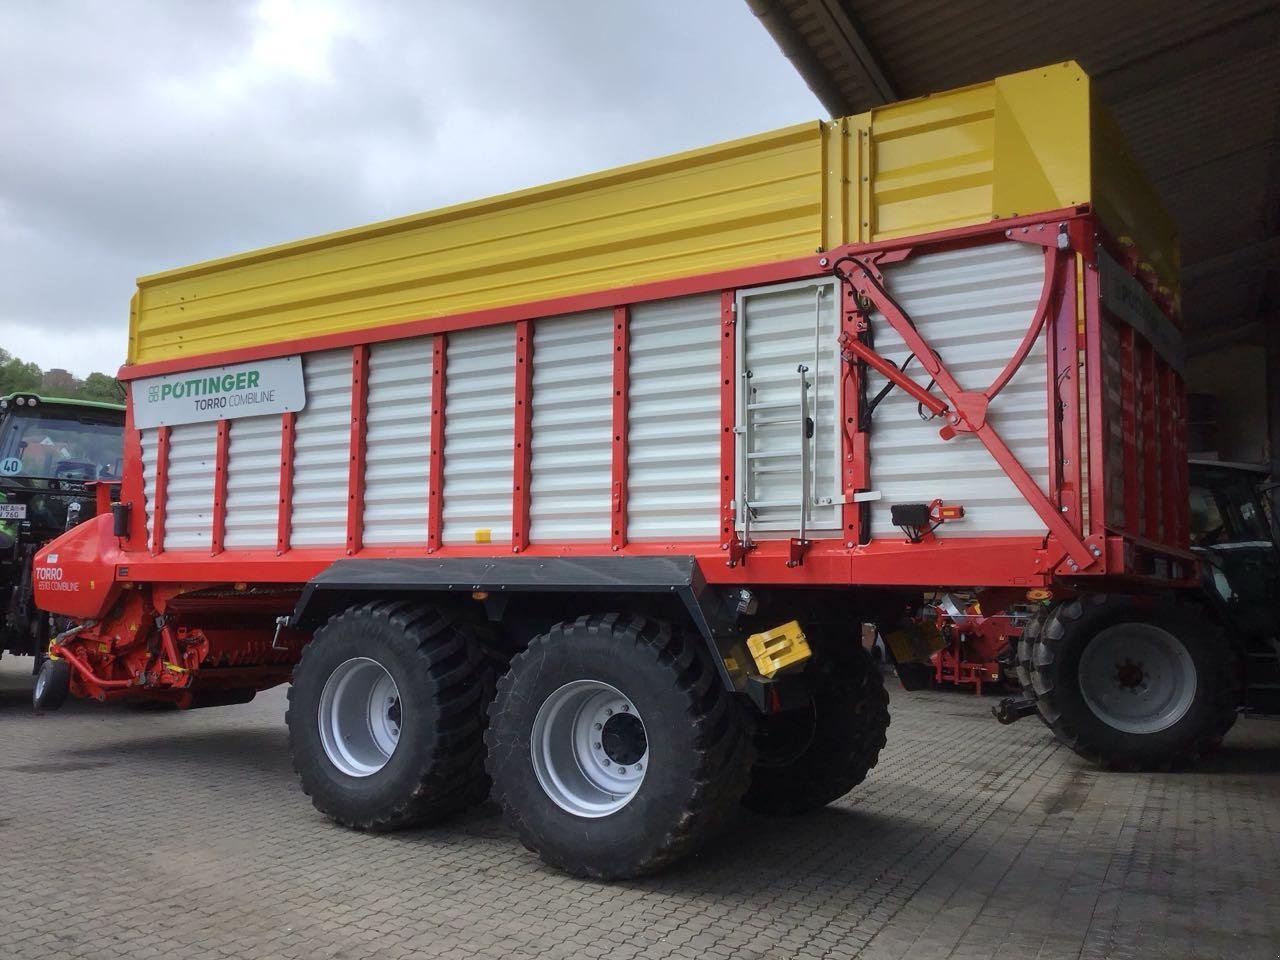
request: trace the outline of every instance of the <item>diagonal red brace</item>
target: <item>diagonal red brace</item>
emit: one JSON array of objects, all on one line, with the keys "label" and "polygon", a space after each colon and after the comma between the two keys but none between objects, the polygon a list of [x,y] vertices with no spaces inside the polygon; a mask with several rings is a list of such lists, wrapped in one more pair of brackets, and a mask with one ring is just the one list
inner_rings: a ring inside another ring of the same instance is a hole
[{"label": "diagonal red brace", "polygon": [[945,403],[866,345],[842,332],[840,340],[845,361],[860,358],[936,415],[946,414],[949,421],[939,433],[945,441],[962,432],[974,433],[1055,538],[1063,545],[1076,570],[1085,570],[1099,560],[1053,504],[987,420],[987,404],[1009,382],[1027,356],[1045,322],[1058,272],[1058,249],[1045,248],[1045,282],[1029,328],[1009,362],[986,391],[965,391],[918,331],[913,321],[880,282],[872,268],[853,257],[841,258],[854,262],[855,270],[838,273],[865,302],[872,304],[898,333],[946,398]]}]

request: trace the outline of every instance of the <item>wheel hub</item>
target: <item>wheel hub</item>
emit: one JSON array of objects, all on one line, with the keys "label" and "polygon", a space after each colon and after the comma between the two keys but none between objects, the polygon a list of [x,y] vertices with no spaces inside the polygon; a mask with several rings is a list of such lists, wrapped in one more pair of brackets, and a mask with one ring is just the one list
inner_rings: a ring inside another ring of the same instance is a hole
[{"label": "wheel hub", "polygon": [[578,680],[564,685],[548,696],[535,716],[530,739],[531,762],[537,779],[548,797],[565,811],[583,818],[600,818],[619,811],[634,798],[646,774],[649,760],[649,744],[643,720],[629,699],[614,686],[597,680]]},{"label": "wheel hub", "polygon": [[1087,644],[1080,657],[1078,672],[1080,692],[1088,707],[1102,722],[1122,732],[1136,734],[1152,734],[1168,729],[1184,717],[1194,701],[1197,687],[1196,667],[1186,648],[1176,636],[1153,624],[1124,623],[1102,630]]},{"label": "wheel hub", "polygon": [[380,771],[389,761],[398,744],[403,722],[402,703],[394,680],[381,664],[369,658],[351,658],[337,666],[326,682],[320,698],[317,720],[322,745],[329,760],[343,773],[353,777],[368,777]]}]

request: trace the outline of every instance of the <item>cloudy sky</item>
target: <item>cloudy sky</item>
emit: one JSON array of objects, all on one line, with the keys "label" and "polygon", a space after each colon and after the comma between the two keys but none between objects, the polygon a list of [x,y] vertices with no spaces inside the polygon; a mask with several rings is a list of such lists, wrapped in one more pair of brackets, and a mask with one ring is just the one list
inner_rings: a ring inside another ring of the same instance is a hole
[{"label": "cloudy sky", "polygon": [[41,365],[114,372],[123,359],[129,298],[137,275],[269,244],[532,185],[821,116],[823,111],[742,0],[486,0],[40,0],[0,0],[0,346]]}]

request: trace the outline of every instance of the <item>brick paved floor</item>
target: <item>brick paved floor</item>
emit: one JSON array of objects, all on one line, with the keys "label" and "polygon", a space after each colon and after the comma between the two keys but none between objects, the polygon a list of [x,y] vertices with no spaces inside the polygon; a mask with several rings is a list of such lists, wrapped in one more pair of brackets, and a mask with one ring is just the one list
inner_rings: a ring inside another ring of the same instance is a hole
[{"label": "brick paved floor", "polygon": [[1280,721],[1242,721],[1217,759],[1194,773],[1152,776],[1099,773],[1053,743],[1034,719],[1001,728],[986,713],[991,702],[960,694],[910,694],[894,689],[890,746],[870,780],[849,799],[819,814],[784,822],[743,817],[734,834],[700,858],[662,876],[629,884],[601,885],[572,880],[545,869],[513,839],[490,804],[444,826],[382,837],[337,829],[315,812],[297,787],[288,763],[281,690],[265,694],[251,705],[181,713],[144,713],[75,702],[57,714],[33,718],[28,707],[30,659],[0,662],[0,958],[398,958],[402,957],[829,958],[1275,958],[1280,945]]}]

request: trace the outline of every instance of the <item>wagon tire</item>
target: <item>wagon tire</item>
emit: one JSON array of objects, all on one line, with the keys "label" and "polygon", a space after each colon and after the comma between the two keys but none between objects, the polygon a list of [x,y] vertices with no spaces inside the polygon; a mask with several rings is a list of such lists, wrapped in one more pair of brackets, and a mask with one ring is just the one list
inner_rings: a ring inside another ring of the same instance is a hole
[{"label": "wagon tire", "polygon": [[1121,595],[1090,594],[1040,608],[1028,623],[1018,643],[1015,671],[1024,695],[1035,702],[1038,715],[1059,740],[1081,756],[1104,767],[1125,770],[1164,770],[1191,765],[1218,747],[1236,719],[1239,687],[1236,655],[1218,627],[1194,604],[1169,600],[1140,602]]},{"label": "wagon tire", "polygon": [[453,622],[432,607],[401,601],[378,601],[349,608],[331,618],[304,649],[290,688],[286,716],[292,762],[304,791],[317,809],[344,827],[379,832],[438,821],[484,800],[489,788],[483,765],[483,737],[493,672],[469,626]]},{"label": "wagon tire", "polygon": [[816,810],[848,794],[866,779],[885,745],[890,718],[883,676],[870,654],[855,643],[830,643],[818,648],[802,674],[810,701],[808,708],[787,711],[757,720],[757,758],[743,803],[749,810],[766,815],[789,816]]},{"label": "wagon tire", "polygon": [[696,851],[726,825],[746,788],[753,754],[749,725],[739,703],[722,686],[701,640],[684,636],[665,622],[628,614],[591,615],[554,626],[512,659],[509,671],[498,681],[487,738],[494,797],[521,841],[547,863],[574,876],[604,880],[628,878],[650,873]]}]

